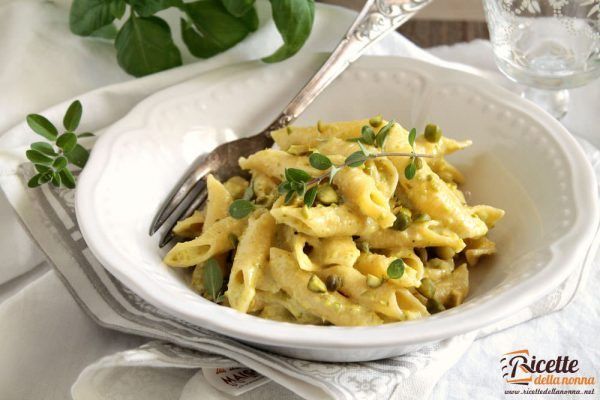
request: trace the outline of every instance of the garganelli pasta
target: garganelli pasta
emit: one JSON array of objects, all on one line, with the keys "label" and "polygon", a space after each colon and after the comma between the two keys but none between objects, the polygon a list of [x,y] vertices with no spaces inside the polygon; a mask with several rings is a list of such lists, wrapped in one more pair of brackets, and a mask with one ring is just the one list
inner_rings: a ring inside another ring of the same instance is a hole
[{"label": "garganelli pasta", "polygon": [[456,141],[441,135],[439,127],[429,124],[422,135],[377,117],[373,119],[320,124],[315,127],[288,127],[272,133],[278,148],[262,150],[238,161],[248,177],[236,176],[222,183],[211,175],[207,177],[208,197],[206,207],[176,225],[173,233],[186,240],[175,245],[163,260],[170,267],[186,268],[192,288],[204,297],[243,312],[274,320],[308,324],[372,325],[420,318],[462,304],[469,290],[468,268],[476,264],[480,258],[496,252],[496,245],[487,237],[488,231],[504,216],[504,211],[487,205],[468,205],[459,187],[466,178],[443,157],[469,146],[471,141]]}]

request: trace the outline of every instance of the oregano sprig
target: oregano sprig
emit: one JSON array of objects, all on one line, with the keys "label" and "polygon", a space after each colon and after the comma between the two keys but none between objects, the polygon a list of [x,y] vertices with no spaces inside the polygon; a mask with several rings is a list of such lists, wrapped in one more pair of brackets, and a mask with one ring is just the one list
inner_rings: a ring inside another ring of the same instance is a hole
[{"label": "oregano sprig", "polygon": [[314,178],[304,170],[293,168],[286,168],[283,182],[279,185],[278,190],[281,195],[285,196],[284,203],[289,205],[296,196],[303,197],[304,204],[308,207],[312,207],[317,196],[318,186],[322,181],[327,180],[332,183],[335,175],[344,167],[354,168],[362,166],[367,160],[382,157],[409,157],[410,161],[405,170],[406,179],[412,179],[415,175],[416,171],[422,163],[421,158],[432,158],[432,155],[416,153],[414,146],[416,135],[416,129],[411,129],[408,139],[412,152],[388,152],[382,151],[378,153],[370,152],[364,145],[372,144],[382,148],[391,128],[395,122],[391,121],[375,133],[371,126],[364,126],[361,130],[361,137],[349,139],[358,143],[360,150],[349,155],[342,164],[336,166],[327,156],[314,151],[309,157],[309,163],[315,169],[326,172]]},{"label": "oregano sprig", "polygon": [[63,126],[65,130],[61,135],[53,123],[43,116],[38,114],[27,115],[26,122],[33,131],[47,140],[46,142],[34,142],[26,152],[26,158],[33,163],[37,173],[28,182],[28,186],[32,188],[48,183],[56,187],[64,186],[70,189],[75,188],[76,180],[69,168],[69,164],[80,168],[84,167],[89,157],[89,151],[78,143],[79,138],[94,136],[90,131],[78,134],[74,132],[78,127],[81,120],[83,109],[80,101],[75,100],[68,108],[63,118]]}]

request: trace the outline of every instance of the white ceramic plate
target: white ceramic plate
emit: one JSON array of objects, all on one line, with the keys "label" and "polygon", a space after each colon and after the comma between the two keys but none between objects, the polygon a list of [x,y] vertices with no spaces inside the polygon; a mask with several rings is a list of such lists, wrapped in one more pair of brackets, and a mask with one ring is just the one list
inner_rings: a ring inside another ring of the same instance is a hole
[{"label": "white ceramic plate", "polygon": [[176,271],[161,263],[165,251],[159,251],[156,237],[148,237],[149,223],[166,194],[195,157],[222,142],[259,131],[270,122],[322,62],[322,57],[295,59],[275,65],[250,62],[216,71],[151,96],[108,130],[97,142],[79,182],[76,197],[78,219],[87,244],[106,268],[141,297],[165,311],[187,321],[286,355],[323,360],[365,360],[401,354],[418,346],[489,325],[524,308],[554,288],[580,266],[599,220],[593,173],[577,143],[559,123],[533,105],[475,75],[410,59],[391,57],[364,57],[341,76],[304,114],[298,124],[362,118],[381,113],[419,131],[429,120],[439,124],[447,135],[459,139],[473,139],[474,145],[450,158],[466,175],[471,204],[486,203],[506,210],[506,216],[490,234],[497,243],[498,255],[472,269],[470,294],[464,305],[422,320],[371,327],[339,327],[305,326],[259,319],[207,301],[188,288]]}]

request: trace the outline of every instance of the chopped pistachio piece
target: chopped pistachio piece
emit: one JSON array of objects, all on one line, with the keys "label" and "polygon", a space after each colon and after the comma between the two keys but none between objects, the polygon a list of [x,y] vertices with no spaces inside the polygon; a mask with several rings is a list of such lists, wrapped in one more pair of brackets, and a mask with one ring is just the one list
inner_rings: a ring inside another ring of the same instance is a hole
[{"label": "chopped pistachio piece", "polygon": [[431,220],[431,218],[428,214],[422,213],[424,214],[419,214],[414,217],[413,220],[415,222],[426,222]]},{"label": "chopped pistachio piece", "polygon": [[329,205],[333,203],[336,203],[340,200],[336,192],[331,185],[326,184],[319,187],[317,194],[317,198],[319,202],[325,205]]},{"label": "chopped pistachio piece", "polygon": [[433,281],[428,278],[425,278],[421,280],[421,284],[417,289],[418,292],[429,299],[431,299],[434,297],[436,288],[435,287],[435,283],[434,285]]},{"label": "chopped pistachio piece", "polygon": [[411,223],[411,219],[409,215],[403,211],[401,211],[396,215],[396,219],[392,227],[394,229],[399,231],[403,231],[407,229]]},{"label": "chopped pistachio piece", "polygon": [[383,122],[382,115],[377,115],[376,117],[370,118],[369,123],[372,127],[379,127],[382,123]]},{"label": "chopped pistachio piece", "polygon": [[376,288],[382,285],[383,281],[382,279],[371,274],[368,274],[366,277],[367,286],[371,287],[372,288]]},{"label": "chopped pistachio piece", "polygon": [[324,293],[328,290],[324,282],[317,276],[313,274],[310,278],[307,285],[308,289],[316,293]]},{"label": "chopped pistachio piece", "polygon": [[438,301],[432,298],[431,297],[428,301],[426,306],[428,311],[430,314],[434,314],[445,310],[445,307]]}]

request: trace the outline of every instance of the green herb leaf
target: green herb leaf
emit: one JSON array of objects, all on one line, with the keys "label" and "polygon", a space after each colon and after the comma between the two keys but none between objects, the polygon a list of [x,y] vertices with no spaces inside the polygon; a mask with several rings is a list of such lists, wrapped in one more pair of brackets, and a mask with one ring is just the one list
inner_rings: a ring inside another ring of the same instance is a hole
[{"label": "green herb leaf", "polygon": [[367,157],[371,154],[369,152],[363,144],[359,140],[358,145],[362,153],[365,157]]},{"label": "green herb leaf", "polygon": [[59,171],[59,175],[61,179],[61,181],[67,188],[71,189],[75,188],[76,184],[75,182],[75,178],[71,172],[71,171],[66,168],[63,169]]},{"label": "green herb leaf", "polygon": [[397,259],[392,262],[389,265],[387,269],[387,274],[390,279],[399,279],[403,276],[405,268],[405,267],[404,263],[402,259]]},{"label": "green herb leaf", "polygon": [[52,178],[53,174],[51,171],[47,171],[49,172],[42,173],[38,181],[40,185],[49,182]]},{"label": "green herb leaf", "polygon": [[292,191],[296,192],[298,195],[303,196],[305,192],[306,188],[306,182],[299,182],[293,181],[295,182],[291,182],[290,184]]},{"label": "green herb leaf", "polygon": [[83,36],[87,36],[112,22],[115,18],[111,10],[111,2],[106,0],[74,0],[70,8],[69,25],[71,32],[77,35]]},{"label": "green herb leaf", "polygon": [[46,142],[35,142],[31,144],[31,149],[37,150],[38,151],[46,155],[51,156],[56,156],[57,154],[54,150],[53,146],[50,144]]},{"label": "green herb leaf", "polygon": [[119,19],[124,15],[126,9],[126,5],[125,0],[111,0],[109,8],[111,13],[112,14],[114,18]]},{"label": "green herb leaf", "polygon": [[56,158],[52,164],[52,167],[58,171],[62,170],[63,169],[67,166],[68,162],[68,161],[65,156],[60,156]]},{"label": "green herb leaf", "polygon": [[49,165],[53,160],[51,158],[36,150],[27,150],[26,152],[26,156],[32,163],[37,164]]},{"label": "green herb leaf", "polygon": [[383,148],[384,145],[388,135],[395,122],[394,120],[388,122],[385,126],[380,129],[375,138],[376,147]]},{"label": "green herb leaf", "polygon": [[180,52],[174,44],[168,24],[162,19],[158,17],[137,17],[132,15],[121,28],[115,40],[115,47],[117,51],[117,59],[120,66],[131,75],[138,77],[168,69],[182,64]]},{"label": "green herb leaf", "polygon": [[415,128],[412,128],[409,133],[408,140],[409,143],[411,147],[414,147],[414,143],[416,138],[416,133],[417,133]]},{"label": "green herb leaf", "polygon": [[56,142],[57,146],[62,149],[65,153],[69,153],[73,150],[77,143],[77,137],[74,133],[70,132],[67,132],[59,136]]},{"label": "green herb leaf", "polygon": [[63,125],[67,131],[72,131],[76,130],[79,125],[81,119],[82,113],[82,106],[79,100],[75,100],[71,104],[67,110],[63,119]]},{"label": "green herb leaf", "polygon": [[239,17],[243,16],[247,12],[254,6],[255,0],[221,0],[224,6],[228,12],[234,16]]},{"label": "green herb leaf", "polygon": [[366,125],[362,127],[361,132],[361,139],[362,143],[366,144],[371,145],[374,143],[375,137],[375,133],[373,129],[369,126]]},{"label": "green herb leaf", "polygon": [[271,63],[281,61],[292,56],[299,51],[309,36],[311,31],[314,19],[314,0],[271,0],[272,12],[274,22],[284,42],[282,46],[271,55],[263,59],[264,62]]},{"label": "green herb leaf", "polygon": [[234,46],[245,38],[251,32],[258,28],[258,17],[253,6],[239,18],[231,15],[219,0],[204,0],[186,4],[184,9],[191,21],[181,20],[181,34],[184,42],[191,53],[195,56],[201,58],[209,58]]},{"label": "green herb leaf", "polygon": [[312,207],[315,201],[317,195],[318,187],[314,186],[307,191],[306,192],[304,196],[304,204],[309,207]]},{"label": "green herb leaf", "polygon": [[218,262],[214,258],[210,258],[204,263],[203,270],[203,281],[204,287],[206,291],[212,300],[217,300],[219,294],[223,286],[224,280],[223,273]]},{"label": "green herb leaf", "polygon": [[115,39],[118,31],[113,23],[109,23],[111,24],[106,25],[91,33],[91,34],[88,36],[102,39],[111,40],[111,41]]},{"label": "green herb leaf", "polygon": [[413,158],[405,168],[405,171],[404,171],[406,179],[410,180],[410,179],[414,178],[414,177],[416,173],[416,165],[414,161],[414,159]]},{"label": "green herb leaf", "polygon": [[77,137],[80,138],[92,137],[95,136],[93,133],[89,132],[83,132],[85,133],[78,134]]},{"label": "green herb leaf", "polygon": [[65,154],[69,162],[81,168],[84,167],[89,157],[89,151],[79,144],[76,144],[74,148],[69,152]]},{"label": "green herb leaf", "polygon": [[240,219],[244,218],[250,214],[255,208],[254,204],[247,200],[239,199],[232,202],[229,208],[229,213],[232,217],[236,219]]},{"label": "green herb leaf", "polygon": [[286,181],[283,181],[278,187],[278,192],[283,195],[291,190],[290,182]]},{"label": "green herb leaf", "polygon": [[54,141],[58,137],[58,132],[55,126],[47,119],[41,115],[37,114],[29,114],[26,119],[27,123],[32,130],[36,133],[40,135],[49,140]]},{"label": "green herb leaf", "polygon": [[34,166],[37,172],[41,173],[45,173],[49,171],[52,171],[52,168],[48,166],[41,164],[34,164]]},{"label": "green herb leaf", "polygon": [[286,179],[290,182],[306,182],[310,181],[312,177],[306,172],[306,171],[294,168],[286,168],[285,171],[285,175]]},{"label": "green herb leaf", "polygon": [[358,167],[362,165],[363,165],[366,160],[366,157],[362,151],[357,151],[348,156],[345,161],[345,164],[349,166],[350,167]]},{"label": "green herb leaf", "polygon": [[326,156],[322,154],[318,153],[312,153],[309,157],[309,161],[311,166],[319,170],[325,170],[329,169],[332,165],[332,163],[330,159]]},{"label": "green herb leaf", "polygon": [[180,0],[127,0],[132,6],[136,13],[143,17],[149,17],[158,12],[173,6],[179,6],[183,2]]},{"label": "green herb leaf", "polygon": [[27,186],[31,188],[33,188],[37,187],[41,185],[39,181],[39,180],[42,175],[43,174],[39,173],[35,175],[28,181]]},{"label": "green herb leaf", "polygon": [[294,192],[296,191],[291,191],[287,193],[284,200],[285,205],[289,205],[294,197],[296,193]]},{"label": "green herb leaf", "polygon": [[61,183],[61,179],[59,174],[58,172],[54,172],[51,177],[51,181],[52,185],[56,187],[60,187]]}]

